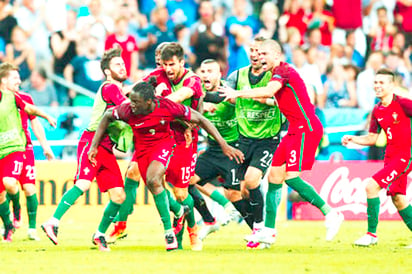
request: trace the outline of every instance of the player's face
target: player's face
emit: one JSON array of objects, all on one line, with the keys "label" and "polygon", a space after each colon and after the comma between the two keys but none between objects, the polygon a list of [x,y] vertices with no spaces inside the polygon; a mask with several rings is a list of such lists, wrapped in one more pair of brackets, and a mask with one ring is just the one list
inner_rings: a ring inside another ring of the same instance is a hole
[{"label": "player's face", "polygon": [[261,45],[263,46],[260,46],[258,51],[259,55],[259,59],[262,65],[262,68],[266,71],[271,70],[274,68],[276,59],[275,56],[275,55],[269,46]]},{"label": "player's face", "polygon": [[130,104],[133,114],[137,115],[146,114],[150,113],[151,109],[152,100],[149,100],[145,101],[140,94],[135,92],[131,92],[129,98],[131,103]]},{"label": "player's face", "polygon": [[202,64],[199,71],[199,72],[204,88],[208,91],[215,91],[220,84],[221,75],[220,70],[218,63],[212,62],[214,63]]},{"label": "player's face", "polygon": [[18,92],[21,82],[20,76],[18,71],[17,70],[13,70],[9,72],[8,76],[2,79],[2,84],[3,84],[5,89],[14,92]]},{"label": "player's face", "polygon": [[172,59],[168,60],[162,60],[162,65],[166,73],[168,78],[170,81],[174,81],[180,78],[183,73],[184,69],[184,60],[180,60],[175,56],[173,56]]},{"label": "player's face", "polygon": [[127,73],[123,59],[120,57],[115,57],[111,59],[109,66],[111,74],[111,76],[115,81],[124,82],[127,78]]},{"label": "player's face", "polygon": [[394,85],[392,81],[391,83],[391,77],[387,75],[379,74],[378,73],[375,77],[374,82],[374,86],[375,94],[377,98],[382,98],[390,94],[393,90]]},{"label": "player's face", "polygon": [[250,46],[249,57],[252,68],[256,69],[260,69],[262,66],[262,65],[259,58],[259,47],[261,43],[262,42],[254,41],[253,41]]}]

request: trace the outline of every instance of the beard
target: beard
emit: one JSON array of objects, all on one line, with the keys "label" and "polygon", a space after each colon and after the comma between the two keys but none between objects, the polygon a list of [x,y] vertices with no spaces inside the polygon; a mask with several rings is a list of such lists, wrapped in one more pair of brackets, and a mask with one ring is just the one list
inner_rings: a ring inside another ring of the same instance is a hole
[{"label": "beard", "polygon": [[111,71],[111,75],[113,80],[117,81],[122,83],[123,82],[126,80],[127,80],[128,76],[127,78],[127,74],[126,74],[123,76],[122,76],[118,74],[113,71]]}]

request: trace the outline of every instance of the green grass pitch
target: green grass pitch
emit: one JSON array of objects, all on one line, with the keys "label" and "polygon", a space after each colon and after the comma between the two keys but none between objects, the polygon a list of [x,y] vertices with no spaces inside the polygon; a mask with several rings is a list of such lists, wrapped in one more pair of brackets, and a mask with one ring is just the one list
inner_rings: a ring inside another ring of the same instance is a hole
[{"label": "green grass pitch", "polygon": [[[128,237],[111,246],[111,252],[100,252],[91,244],[91,237],[97,226],[104,208],[100,206],[89,206],[75,205],[62,219],[59,232],[59,246],[54,246],[40,229],[37,230],[42,241],[34,242],[26,240],[27,218],[23,215],[24,224],[14,235],[12,243],[0,243],[0,273],[213,273],[392,273],[412,273],[412,265],[411,261],[412,249],[404,249],[405,245],[412,244],[411,233],[401,221],[381,222],[378,229],[379,241],[377,246],[366,248],[353,247],[352,242],[362,235],[366,228],[366,222],[350,221],[344,222],[340,232],[333,242],[324,242],[325,229],[323,222],[295,221],[282,221],[277,223],[278,235],[276,243],[268,250],[246,250],[243,238],[249,231],[246,225],[230,224],[224,227],[204,240],[204,249],[200,252],[191,252],[187,232],[184,239],[184,250],[169,252],[165,251],[162,227],[154,206],[137,206],[128,223]],[[38,222],[39,226],[52,214],[54,207],[39,207]]]}]

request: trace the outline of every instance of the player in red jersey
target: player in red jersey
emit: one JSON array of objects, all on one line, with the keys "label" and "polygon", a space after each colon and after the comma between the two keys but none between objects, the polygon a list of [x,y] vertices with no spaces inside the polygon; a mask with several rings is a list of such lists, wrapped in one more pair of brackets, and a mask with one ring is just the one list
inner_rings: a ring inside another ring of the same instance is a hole
[{"label": "player in red jersey", "polygon": [[101,119],[103,118],[105,111],[123,103],[127,100],[122,90],[123,83],[127,78],[126,70],[124,62],[121,56],[121,50],[116,48],[106,51],[101,61],[101,68],[106,77],[106,81],[101,86],[97,92],[92,111],[91,118],[88,128],[84,131],[80,139],[77,152],[77,159],[78,165],[75,177],[75,185],[64,194],[52,218],[42,225],[42,228],[51,241],[56,245],[58,244],[57,237],[58,226],[61,218],[82,194],[89,189],[92,182],[95,178],[101,192],[108,192],[110,197],[109,203],[104,211],[102,219],[96,232],[93,236],[93,243],[98,246],[100,251],[110,251],[105,238],[105,233],[111,222],[112,222],[125,198],[122,176],[113,151],[114,142],[106,132],[98,148],[99,152],[97,159],[97,163],[93,165],[88,160],[87,153],[96,130]]},{"label": "player in red jersey", "polygon": [[412,100],[394,94],[395,84],[395,76],[393,72],[387,69],[379,69],[374,80],[374,86],[376,97],[381,101],[375,105],[372,112],[369,133],[361,136],[345,135],[342,139],[342,144],[346,146],[351,142],[357,144],[370,146],[375,144],[378,138],[379,133],[383,130],[387,138],[387,144],[384,162],[384,167],[369,178],[366,186],[368,226],[367,233],[353,243],[360,246],[368,246],[377,244],[378,238],[376,233],[377,229],[380,205],[379,192],[382,189],[386,189],[387,195],[391,196],[392,200],[400,215],[409,229],[412,230],[412,208],[406,197],[407,177],[412,169],[412,155],[411,153],[412,145],[411,141],[412,131],[411,123],[412,119]]},{"label": "player in red jersey", "polygon": [[55,120],[34,106],[23,101],[21,97],[17,94],[21,82],[17,66],[7,63],[0,64],[0,216],[3,221],[5,227],[3,238],[6,242],[11,242],[11,236],[14,228],[9,216],[10,214],[9,204],[6,199],[6,191],[9,196],[11,201],[16,205],[19,200],[19,194],[18,181],[22,172],[24,160],[24,152],[26,148],[26,137],[24,133],[22,122],[19,112],[19,109],[30,115],[40,116],[48,120],[54,128],[56,124]]},{"label": "player in red jersey", "polygon": [[[343,214],[334,210],[317,194],[313,187],[300,178],[301,171],[311,169],[315,159],[315,153],[323,134],[323,128],[315,113],[314,107],[311,103],[304,82],[296,71],[288,64],[281,61],[281,47],[275,40],[264,40],[259,47],[259,57],[265,70],[272,70],[272,79],[265,87],[236,91],[221,87],[222,94],[228,98],[270,98],[275,96],[280,110],[289,122],[288,134],[283,138],[274,154],[268,178],[269,183],[272,184],[267,194],[266,209],[266,220],[276,213],[280,198],[281,186],[284,181],[306,200],[321,210],[325,217],[325,225],[327,229],[326,240],[331,241],[337,233],[343,220]],[[250,241],[271,244],[275,241],[275,233],[274,228],[268,227],[265,220],[265,228],[250,236]]]},{"label": "player in red jersey", "polygon": [[[35,160],[32,141],[31,140],[30,133],[28,127],[28,120],[35,135],[43,149],[45,157],[49,160],[54,159],[54,155],[47,141],[43,127],[35,115],[28,115],[24,110],[19,108],[20,115],[27,142],[24,154],[24,159],[22,168],[22,172],[20,176],[19,181],[26,197],[26,204],[29,221],[28,238],[31,240],[40,240],[37,235],[36,226],[36,221],[38,202],[36,193],[35,178],[36,174],[35,167]],[[20,204],[19,199],[9,199],[13,201],[13,216],[14,214],[13,226],[18,229],[21,225],[21,209]],[[20,91],[14,91],[27,103],[34,105],[31,95]]]},{"label": "player in red jersey", "polygon": [[127,123],[132,127],[134,135],[135,149],[136,158],[142,178],[149,189],[152,193],[165,230],[166,249],[169,251],[178,248],[176,237],[170,221],[170,217],[168,196],[164,188],[163,176],[168,168],[168,164],[171,159],[175,143],[170,125],[175,119],[196,123],[203,127],[208,133],[215,137],[224,152],[229,158],[241,161],[244,155],[241,152],[229,146],[224,140],[213,125],[205,118],[197,112],[184,105],[175,103],[168,99],[155,97],[155,89],[151,83],[141,82],[134,86],[130,96],[130,103],[126,103],[112,110],[107,111],[98,128],[89,152],[89,160],[94,163],[99,152],[97,148],[103,137],[103,135],[110,122],[117,120],[123,121]]}]

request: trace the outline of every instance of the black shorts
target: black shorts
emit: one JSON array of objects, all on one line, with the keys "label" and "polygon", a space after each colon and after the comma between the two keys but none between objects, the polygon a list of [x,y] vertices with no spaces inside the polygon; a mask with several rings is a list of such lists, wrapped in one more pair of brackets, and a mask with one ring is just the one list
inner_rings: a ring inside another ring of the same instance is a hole
[{"label": "black shorts", "polygon": [[[205,152],[201,154],[198,158],[195,170],[195,174],[201,178],[198,184],[203,186],[208,182],[213,181],[216,177],[221,176],[224,181],[223,187],[236,190],[240,190],[240,183],[237,179],[236,173],[238,166],[235,160],[231,160],[225,155],[223,153],[219,145],[215,141],[208,139],[208,147]],[[235,142],[230,144],[232,146],[237,148],[239,143]]]},{"label": "black shorts", "polygon": [[240,181],[243,180],[247,169],[250,166],[254,167],[262,171],[263,174],[265,174],[266,170],[270,167],[273,155],[278,146],[280,142],[279,134],[274,137],[262,139],[258,139],[248,138],[244,136],[240,135],[239,142],[239,149],[243,152],[245,156],[245,160],[242,164],[238,166],[237,176]]}]

